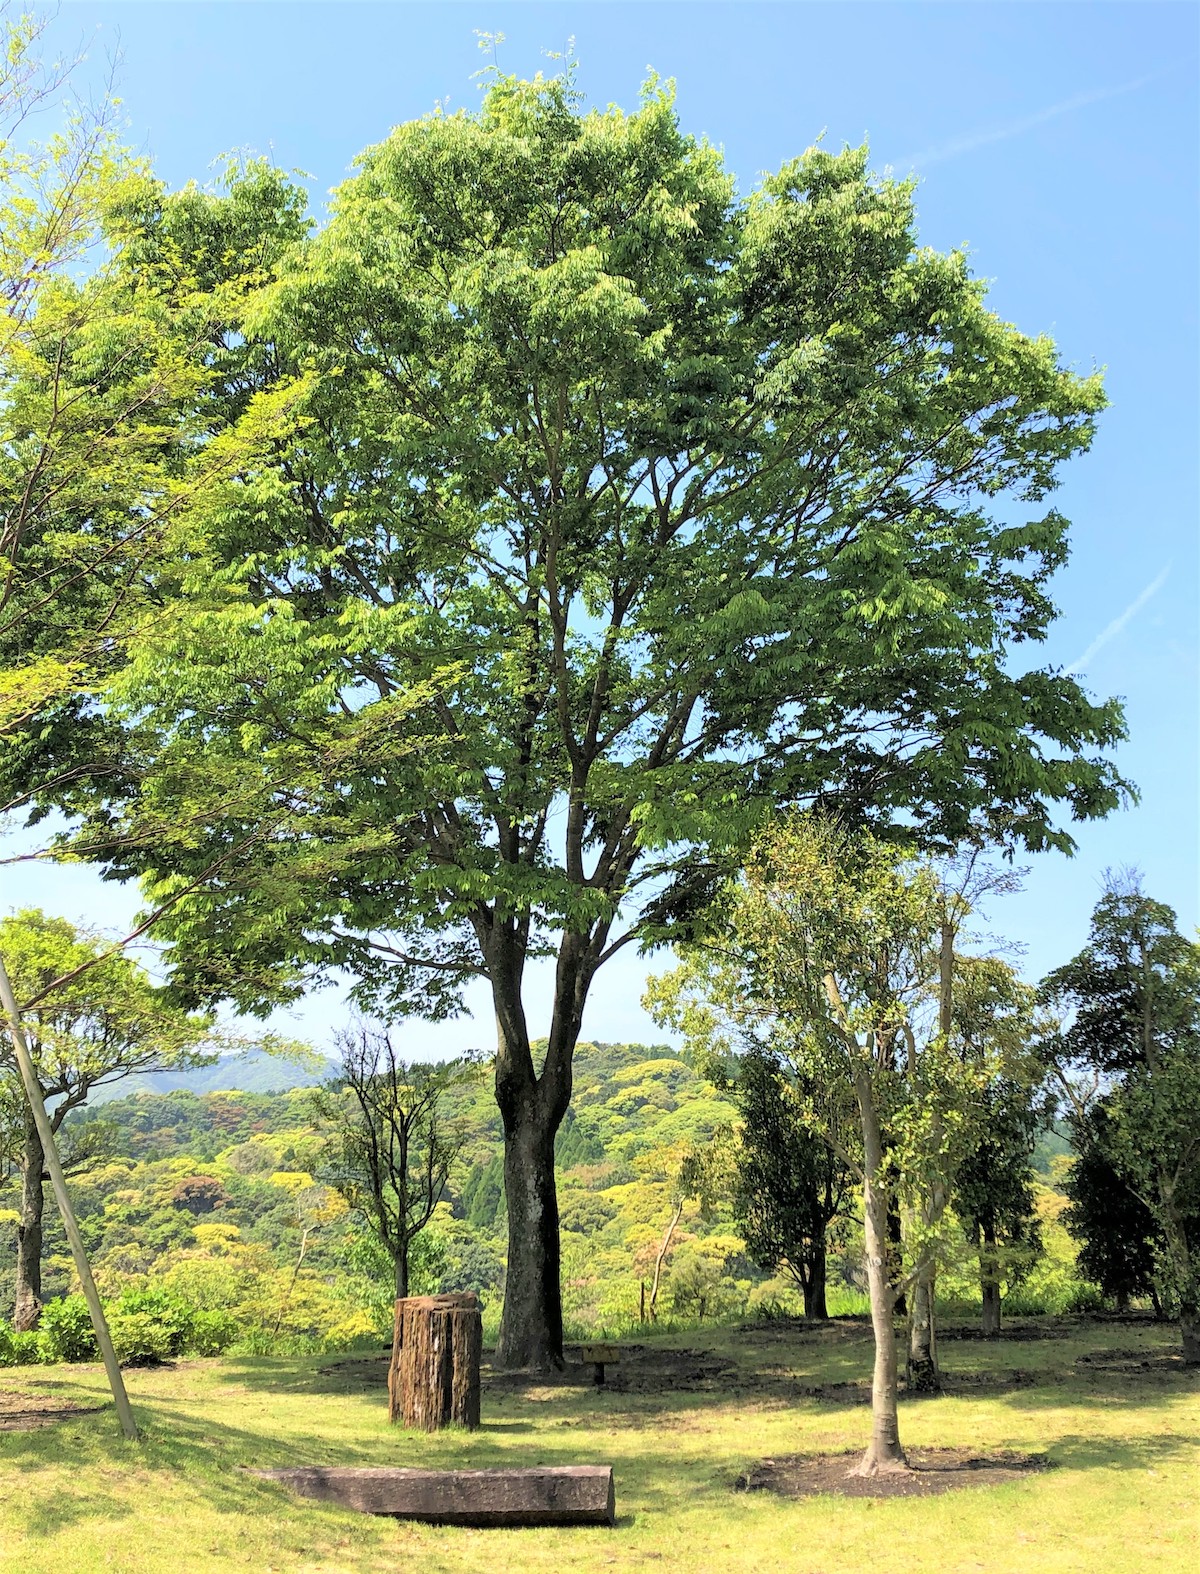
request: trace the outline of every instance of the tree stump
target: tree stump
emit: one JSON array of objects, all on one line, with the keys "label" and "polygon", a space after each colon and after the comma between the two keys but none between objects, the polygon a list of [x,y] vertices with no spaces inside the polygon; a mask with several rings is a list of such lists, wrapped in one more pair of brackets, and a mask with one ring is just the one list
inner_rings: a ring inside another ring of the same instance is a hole
[{"label": "tree stump", "polygon": [[481,1315],[476,1295],[469,1293],[400,1298],[395,1302],[395,1331],[389,1374],[389,1420],[409,1428],[433,1431],[454,1423],[474,1430],[480,1423],[480,1368],[482,1345]]}]

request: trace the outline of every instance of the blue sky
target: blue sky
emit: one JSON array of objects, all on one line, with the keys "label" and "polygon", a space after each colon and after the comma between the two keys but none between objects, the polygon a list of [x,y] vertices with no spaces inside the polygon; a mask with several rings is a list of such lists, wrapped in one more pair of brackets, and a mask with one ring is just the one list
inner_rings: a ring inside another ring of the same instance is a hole
[{"label": "blue sky", "polygon": [[[317,211],[359,150],[438,101],[472,106],[482,57],[475,32],[501,33],[500,67],[531,74],[574,37],[582,88],[591,100],[633,105],[647,66],[676,79],[682,124],[718,143],[744,188],[822,136],[830,148],[869,139],[874,165],[917,175],[922,241],[942,249],[965,244],[998,312],[1028,333],[1049,332],[1073,367],[1104,366],[1111,404],[1092,452],[1070,465],[1055,503],[1073,520],[1073,557],[1054,587],[1062,613],[1041,659],[1073,667],[1094,695],[1124,697],[1132,734],[1118,761],[1142,792],[1139,806],[1077,831],[1078,856],[1032,858],[1025,892],[996,905],[990,927],[1026,947],[1025,970],[1035,978],[1081,946],[1105,867],[1134,863],[1186,926],[1196,926],[1200,818],[1198,601],[1198,75],[1200,10],[1189,4],[699,4],[480,4],[190,3],[68,4],[53,27],[60,49],[88,40],[86,75],[102,79],[106,52],[116,50],[130,137],[169,182],[204,181],[221,152],[248,147],[308,173]],[[74,919],[118,927],[136,907],[136,897],[78,870],[24,867],[0,873],[2,907],[35,900]],[[645,965],[624,956],[596,986],[584,1034],[601,1039],[662,1038],[637,1008]],[[408,1028],[410,1052],[440,1054],[491,1041],[490,1012],[480,991],[475,1022]],[[324,1044],[341,1008],[327,993],[281,1024]],[[545,988],[535,981],[531,1021],[541,1031]]]}]

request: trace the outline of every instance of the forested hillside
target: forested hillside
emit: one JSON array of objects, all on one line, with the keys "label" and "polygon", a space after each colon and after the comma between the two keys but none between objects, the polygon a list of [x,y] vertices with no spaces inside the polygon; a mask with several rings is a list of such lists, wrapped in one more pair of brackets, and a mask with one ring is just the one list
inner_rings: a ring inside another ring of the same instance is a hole
[{"label": "forested hillside", "polygon": [[[193,1086],[164,1093],[135,1092],[74,1114],[67,1124],[68,1151],[97,1155],[78,1164],[71,1184],[103,1293],[162,1286],[215,1316],[213,1339],[269,1348],[341,1347],[388,1334],[392,1299],[391,1267],[368,1226],[331,1187],[325,1132],[311,1087],[273,1091],[193,1091],[217,1071],[235,1069],[228,1063],[185,1074]],[[751,1263],[735,1222],[729,1188],[718,1183],[704,1199],[680,1196],[679,1172],[687,1153],[717,1152],[738,1118],[735,1107],[698,1076],[681,1055],[663,1046],[588,1044],[581,1051],[571,1109],[557,1137],[567,1330],[622,1329],[638,1320],[662,1253],[657,1320],[707,1320],[774,1309],[798,1309],[789,1280]],[[500,1124],[487,1069],[479,1066],[448,1091],[445,1110],[463,1141],[444,1200],[414,1250],[414,1290],[471,1288],[482,1294],[493,1327],[503,1284],[506,1229]],[[1071,1271],[1073,1252],[1057,1220],[1063,1198],[1043,1187],[1049,1255],[1020,1293],[1059,1307],[1079,1290]],[[861,1233],[852,1222],[838,1233],[830,1259],[831,1311],[861,1309]],[[7,1313],[13,1296],[16,1178],[0,1188],[0,1304]],[[45,1294],[60,1297],[72,1287],[70,1264],[59,1220],[48,1208]],[[968,1270],[947,1277],[947,1289],[968,1298],[974,1291]],[[662,1251],[677,1201],[683,1203],[678,1225]]]},{"label": "forested hillside", "polygon": [[[311,1088],[295,1087],[284,1091],[136,1092],[74,1114],[67,1125],[68,1151],[99,1152],[73,1177],[73,1191],[102,1288],[110,1294],[148,1277],[211,1309],[250,1308],[250,1320],[298,1341],[348,1342],[388,1328],[391,1298],[389,1270],[369,1230],[328,1184],[325,1138]],[[588,1045],[581,1060],[572,1108],[557,1139],[568,1300],[572,1322],[631,1318],[672,1212],[673,1186],[681,1154],[689,1145],[708,1144],[736,1115],[676,1054],[662,1046]],[[502,1283],[505,1222],[499,1118],[486,1071],[479,1069],[450,1091],[445,1114],[462,1133],[463,1148],[435,1220],[415,1249],[416,1287],[472,1287],[494,1300]],[[694,1202],[685,1209],[669,1255],[675,1289],[662,1306],[681,1313],[744,1301],[758,1275],[747,1262],[726,1204],[705,1213]],[[69,1262],[57,1217],[47,1210],[46,1294],[61,1295],[71,1285]],[[0,1269],[0,1306],[11,1301],[16,1192],[12,1178],[0,1191],[0,1226],[8,1238]],[[195,1085],[231,1066],[186,1074]]]}]

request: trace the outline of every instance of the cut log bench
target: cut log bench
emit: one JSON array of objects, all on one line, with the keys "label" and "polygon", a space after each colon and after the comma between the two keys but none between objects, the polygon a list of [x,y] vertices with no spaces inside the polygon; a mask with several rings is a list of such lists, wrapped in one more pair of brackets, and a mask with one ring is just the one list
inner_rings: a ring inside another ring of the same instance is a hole
[{"label": "cut log bench", "polygon": [[388,1376],[389,1420],[407,1427],[433,1431],[453,1423],[473,1430],[480,1425],[480,1405],[482,1336],[481,1317],[477,1296],[468,1293],[399,1298],[395,1302],[394,1340]]},{"label": "cut log bench", "polygon": [[567,1466],[462,1470],[430,1470],[410,1468],[322,1467],[255,1469],[249,1473],[278,1482],[299,1494],[367,1513],[441,1524],[477,1527],[508,1527],[598,1525],[615,1525],[615,1495],[612,1466]]},{"label": "cut log bench", "polygon": [[617,1364],[620,1360],[620,1350],[618,1346],[609,1344],[594,1344],[581,1346],[581,1356],[583,1363],[593,1365],[593,1383],[598,1386],[605,1384],[605,1369],[607,1365]]}]

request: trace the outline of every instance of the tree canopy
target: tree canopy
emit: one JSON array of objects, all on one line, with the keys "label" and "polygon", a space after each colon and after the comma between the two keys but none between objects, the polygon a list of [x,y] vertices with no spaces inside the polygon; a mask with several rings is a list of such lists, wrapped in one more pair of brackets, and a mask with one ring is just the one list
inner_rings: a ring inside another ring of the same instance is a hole
[{"label": "tree canopy", "polygon": [[[1103,750],[1123,734],[1119,706],[1091,703],[1071,677],[1020,660],[1054,618],[1047,581],[1065,559],[1067,523],[1048,503],[1061,463],[1087,447],[1103,400],[1099,379],[1064,370],[1049,339],[1026,337],[992,313],[964,258],[918,245],[911,185],[871,174],[866,149],[810,150],[741,196],[715,148],[680,130],[670,88],[652,79],[636,112],[582,109],[570,72],[532,82],[495,74],[479,110],[412,120],[363,155],[319,233],[307,236],[296,190],[260,165],[235,173],[225,193],[151,188],[125,210],[124,266],[174,310],[201,314],[205,373],[186,414],[207,447],[235,442],[245,462],[207,487],[179,552],[138,569],[154,614],[92,706],[105,742],[88,765],[52,704],[17,762],[10,792],[74,812],[89,854],[172,906],[161,927],[181,997],[263,1012],[330,967],[348,970],[361,1001],[388,1011],[454,1012],[466,978],[490,979],[498,1024],[497,1092],[512,1143],[510,1288],[520,1339],[505,1325],[504,1358],[555,1358],[561,1346],[552,1136],[570,1101],[572,1050],[594,973],[622,946],[679,932],[738,861],[754,826],[774,803],[828,803],[881,829],[898,820],[944,846],[972,830],[1035,847],[1072,845],[1059,817],[1107,813],[1122,787]],[[558,982],[546,1056],[535,1066],[521,987],[527,958],[554,954]]]}]

